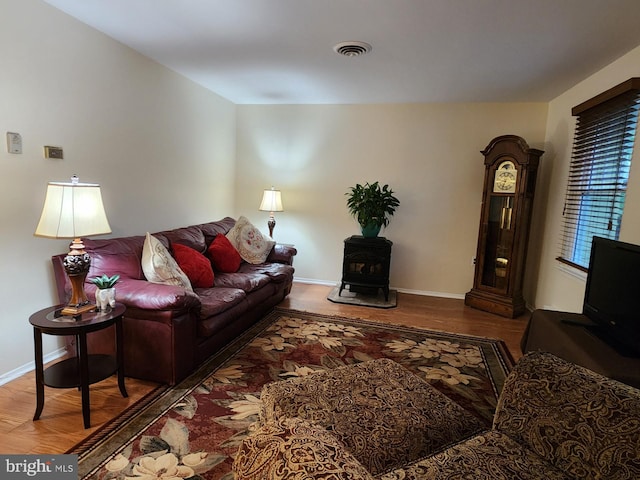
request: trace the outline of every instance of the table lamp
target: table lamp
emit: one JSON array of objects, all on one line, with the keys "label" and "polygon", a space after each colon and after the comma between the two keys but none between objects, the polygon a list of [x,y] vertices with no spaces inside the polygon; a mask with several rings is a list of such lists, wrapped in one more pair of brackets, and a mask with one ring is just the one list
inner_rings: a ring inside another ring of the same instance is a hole
[{"label": "table lamp", "polygon": [[90,256],[84,249],[81,237],[85,236],[112,233],[107,219],[102,200],[100,186],[96,184],[79,183],[78,177],[74,175],[71,179],[71,183],[52,182],[48,184],[47,191],[41,217],[35,232],[35,236],[50,238],[68,238],[73,239],[69,252],[65,258],[63,263],[72,287],[72,295],[69,302],[62,311],[63,315],[77,316],[96,307],[88,301],[84,288],[84,283],[91,264]]},{"label": "table lamp", "polygon": [[273,232],[276,222],[274,216],[274,212],[278,212],[283,211],[283,206],[281,196],[281,192],[272,186],[270,190],[264,190],[262,200],[258,211],[266,211],[270,212],[268,223],[269,233],[270,237],[273,238]]}]

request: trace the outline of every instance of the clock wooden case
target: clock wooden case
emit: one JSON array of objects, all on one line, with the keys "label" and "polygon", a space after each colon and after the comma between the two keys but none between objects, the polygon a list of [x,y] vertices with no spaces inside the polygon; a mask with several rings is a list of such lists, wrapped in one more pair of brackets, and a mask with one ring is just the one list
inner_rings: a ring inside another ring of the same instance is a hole
[{"label": "clock wooden case", "polygon": [[483,310],[514,319],[525,311],[525,302],[522,291],[526,254],[538,165],[543,151],[531,148],[523,138],[513,135],[506,135],[494,138],[483,151],[485,168],[483,196],[473,288],[465,295],[465,304]]}]

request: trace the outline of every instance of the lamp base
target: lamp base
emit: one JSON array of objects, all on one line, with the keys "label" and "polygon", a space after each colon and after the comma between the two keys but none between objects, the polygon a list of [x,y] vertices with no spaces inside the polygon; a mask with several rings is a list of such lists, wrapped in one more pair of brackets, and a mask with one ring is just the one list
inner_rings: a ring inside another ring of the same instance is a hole
[{"label": "lamp base", "polygon": [[275,219],[273,215],[273,212],[271,212],[268,222],[269,235],[272,239],[273,237],[273,231],[275,227],[276,223]]},{"label": "lamp base", "polygon": [[71,285],[72,293],[69,303],[65,306],[61,312],[64,315],[76,316],[95,309],[95,304],[90,303],[84,290],[84,283],[90,268],[91,260],[89,254],[84,250],[84,246],[80,238],[76,238],[70,245],[70,251],[64,259],[63,263]]}]

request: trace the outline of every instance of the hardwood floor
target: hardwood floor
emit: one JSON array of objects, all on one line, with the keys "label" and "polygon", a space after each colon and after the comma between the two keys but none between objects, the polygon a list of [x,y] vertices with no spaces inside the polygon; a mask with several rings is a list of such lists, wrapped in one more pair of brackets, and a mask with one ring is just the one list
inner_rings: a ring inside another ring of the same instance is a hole
[{"label": "hardwood floor", "polygon": [[502,339],[506,343],[515,361],[521,357],[519,345],[529,316],[529,312],[516,319],[509,319],[465,306],[463,300],[423,296],[398,293],[398,304],[396,308],[386,309],[353,306],[334,303],[326,300],[331,287],[303,284],[294,284],[292,292],[280,305],[285,308],[351,317],[450,332]]},{"label": "hardwood floor", "polygon": [[[153,390],[158,385],[149,382],[128,378],[125,384],[130,397],[124,399],[120,394],[115,376],[90,387],[92,428],[84,430],[82,421],[80,392],[75,389],[56,389],[45,387],[45,403],[43,413],[38,421],[32,421],[35,405],[35,376],[32,372],[0,387],[0,454],[63,453],[88,436]],[[466,307],[461,300],[412,295],[398,293],[398,307],[391,309],[379,309],[332,303],[326,299],[331,287],[295,283],[291,294],[279,305],[286,308],[319,313],[361,318],[370,320],[501,339],[505,341],[514,359],[521,358],[519,343],[527,322],[528,314],[516,319],[507,319]]]}]

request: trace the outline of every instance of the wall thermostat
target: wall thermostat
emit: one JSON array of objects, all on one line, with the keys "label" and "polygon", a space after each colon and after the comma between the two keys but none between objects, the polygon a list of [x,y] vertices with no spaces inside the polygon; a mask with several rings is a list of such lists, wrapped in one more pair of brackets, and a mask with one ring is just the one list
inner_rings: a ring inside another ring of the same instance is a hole
[{"label": "wall thermostat", "polygon": [[18,154],[22,154],[22,139],[20,133],[8,132],[6,133],[7,141],[7,148],[9,153]]}]

